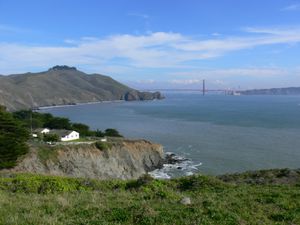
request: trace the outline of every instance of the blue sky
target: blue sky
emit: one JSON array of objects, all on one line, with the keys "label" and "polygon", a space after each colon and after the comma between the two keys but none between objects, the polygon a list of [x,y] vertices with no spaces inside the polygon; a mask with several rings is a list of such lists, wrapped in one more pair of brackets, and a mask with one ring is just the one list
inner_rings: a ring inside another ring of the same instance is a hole
[{"label": "blue sky", "polygon": [[136,88],[195,88],[200,86],[203,78],[211,88],[235,88],[239,87],[243,89],[269,87],[300,86],[300,1],[280,0],[254,0],[250,1],[234,0],[127,0],[94,1],[90,0],[23,0],[0,0],[0,74],[6,74],[43,71],[54,65],[65,65],[75,66],[84,72],[107,74]]}]

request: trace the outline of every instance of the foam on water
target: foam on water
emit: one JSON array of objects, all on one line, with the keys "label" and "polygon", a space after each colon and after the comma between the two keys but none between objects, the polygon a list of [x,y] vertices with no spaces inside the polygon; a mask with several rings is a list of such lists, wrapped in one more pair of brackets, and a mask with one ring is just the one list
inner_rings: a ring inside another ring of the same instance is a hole
[{"label": "foam on water", "polygon": [[[181,162],[173,164],[164,164],[162,168],[161,169],[157,169],[149,173],[152,177],[159,179],[169,179],[173,177],[183,176],[181,175],[189,176],[199,172],[199,167],[203,164],[201,163],[195,164],[194,162],[190,160],[180,156],[176,155],[174,158],[181,161]],[[175,153],[169,152],[167,152],[166,155],[170,154],[174,154]]]}]

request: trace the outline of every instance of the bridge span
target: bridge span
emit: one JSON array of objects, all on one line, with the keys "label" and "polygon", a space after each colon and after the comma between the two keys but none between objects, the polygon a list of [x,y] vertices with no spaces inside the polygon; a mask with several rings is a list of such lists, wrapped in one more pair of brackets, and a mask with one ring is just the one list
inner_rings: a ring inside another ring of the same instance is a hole
[{"label": "bridge span", "polygon": [[181,88],[182,89],[178,88],[174,89],[170,88],[171,89],[165,88],[167,89],[160,88],[156,89],[146,90],[147,91],[166,91],[183,92],[189,92],[191,91],[202,92],[203,96],[204,95],[209,92],[220,93],[224,93],[226,95],[240,95],[241,90],[234,90],[229,88],[225,89],[206,89],[205,79],[204,81],[203,79],[202,89],[195,89],[187,88],[189,89]]}]

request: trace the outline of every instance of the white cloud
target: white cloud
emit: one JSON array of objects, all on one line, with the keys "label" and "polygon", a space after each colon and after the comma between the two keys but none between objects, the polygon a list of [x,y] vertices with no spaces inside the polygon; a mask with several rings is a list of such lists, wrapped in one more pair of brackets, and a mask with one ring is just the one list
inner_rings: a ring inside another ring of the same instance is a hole
[{"label": "white cloud", "polygon": [[214,36],[221,36],[221,34],[217,32],[215,32],[210,35]]},{"label": "white cloud", "polygon": [[186,85],[197,84],[203,81],[199,80],[200,79],[189,79],[187,80],[171,80],[170,83],[175,84],[182,84]]},{"label": "white cloud", "polygon": [[246,28],[245,30],[248,34],[248,36],[240,37],[229,37],[221,39],[195,40],[190,40],[183,43],[176,43],[175,47],[182,50],[187,51],[196,51],[209,53],[212,56],[219,56],[224,54],[227,52],[239,50],[252,48],[265,45],[284,44],[292,43],[296,43],[300,42],[300,28],[295,29],[293,28],[288,29],[272,28]]},{"label": "white cloud", "polygon": [[[300,72],[300,68],[286,69],[273,67],[269,68],[237,68],[221,69],[201,70],[201,69],[192,71],[182,72],[173,73],[168,75],[170,80],[169,84],[173,84],[173,88],[202,88],[202,80],[205,79],[206,81],[206,85],[208,89],[238,89],[265,88],[278,87],[299,86]],[[177,79],[171,79],[175,77]]]},{"label": "white cloud", "polygon": [[300,10],[300,3],[295,3],[297,4],[292,4],[287,6],[282,9],[284,11],[296,11]]},{"label": "white cloud", "polygon": [[[291,44],[300,42],[300,28],[245,28],[245,33],[241,36],[225,37],[206,39],[193,38],[179,33],[163,32],[150,33],[143,35],[132,35],[126,34],[114,35],[102,38],[88,37],[84,37],[79,40],[68,39],[64,41],[66,46],[49,46],[28,45],[13,43],[0,43],[0,73],[23,72],[28,69],[33,68],[39,69],[58,64],[65,64],[88,68],[99,68],[103,67],[110,68],[116,67],[137,68],[186,68],[185,62],[192,60],[202,60],[210,58],[221,57],[229,52],[258,47],[259,46],[281,44]],[[243,73],[243,71],[238,72]]]},{"label": "white cloud", "polygon": [[221,69],[201,70],[197,70],[185,72],[180,72],[172,73],[172,76],[181,77],[189,77],[196,80],[199,79],[208,79],[212,80],[212,78],[218,79],[216,81],[216,82],[222,80],[226,78],[235,77],[253,77],[251,78],[260,77],[258,78],[265,77],[273,77],[286,75],[290,74],[290,71],[285,69],[279,68],[231,68],[227,69]]},{"label": "white cloud", "polygon": [[156,81],[152,79],[149,79],[145,80],[141,80],[137,81],[137,83],[144,84],[154,84]]}]

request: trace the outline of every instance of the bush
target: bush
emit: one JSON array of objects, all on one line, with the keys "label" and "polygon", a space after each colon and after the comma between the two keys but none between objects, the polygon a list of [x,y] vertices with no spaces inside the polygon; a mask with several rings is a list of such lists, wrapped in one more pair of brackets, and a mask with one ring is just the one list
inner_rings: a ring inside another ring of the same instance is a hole
[{"label": "bush", "polygon": [[208,188],[214,187],[215,190],[223,190],[226,186],[227,185],[218,179],[205,176],[197,175],[192,175],[194,176],[190,176],[184,177],[178,181],[178,186],[179,190],[184,191],[199,191]]},{"label": "bush", "polygon": [[58,142],[60,139],[58,135],[56,134],[44,134],[44,136],[43,140],[46,142]]},{"label": "bush", "polygon": [[99,150],[103,151],[108,150],[112,147],[110,143],[98,141],[95,143],[95,145]]},{"label": "bush", "polygon": [[141,187],[150,183],[154,180],[154,178],[148,174],[145,174],[143,175],[136,180],[129,181],[126,185],[126,189],[136,189]]}]

